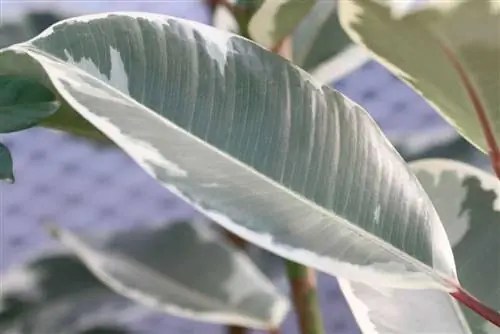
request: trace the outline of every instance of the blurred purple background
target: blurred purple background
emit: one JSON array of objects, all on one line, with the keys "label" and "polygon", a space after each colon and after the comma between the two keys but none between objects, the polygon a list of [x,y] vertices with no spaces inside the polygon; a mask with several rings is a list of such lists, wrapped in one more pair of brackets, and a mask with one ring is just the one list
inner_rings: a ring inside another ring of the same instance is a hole
[{"label": "blurred purple background", "polygon": [[[156,183],[120,151],[95,147],[86,142],[58,133],[39,128],[35,128],[19,133],[4,135],[0,138],[13,152],[17,182],[13,185],[0,184],[0,200],[1,238],[0,270],[4,272],[13,265],[21,263],[44,247],[52,243],[41,228],[41,222],[51,219],[66,227],[91,229],[98,227],[122,228],[174,218],[189,218],[196,214],[194,210]],[[453,138],[456,134],[419,96],[376,63],[372,62],[333,85],[366,108],[381,126],[394,140],[418,133],[420,138]],[[17,20],[29,10],[44,9],[58,10],[65,16],[104,11],[122,11],[127,10],[155,12],[197,20],[205,23],[209,23],[209,12],[199,0],[126,2],[122,1],[43,1],[1,0],[2,22]],[[334,279],[320,274],[321,303],[328,334],[360,333]],[[223,332],[222,327],[192,322],[164,315],[151,317],[140,324],[140,328],[147,333],[193,333],[218,334]],[[292,314],[287,320],[283,334],[295,334],[295,322]],[[414,137],[410,144],[420,143],[419,139]]]}]

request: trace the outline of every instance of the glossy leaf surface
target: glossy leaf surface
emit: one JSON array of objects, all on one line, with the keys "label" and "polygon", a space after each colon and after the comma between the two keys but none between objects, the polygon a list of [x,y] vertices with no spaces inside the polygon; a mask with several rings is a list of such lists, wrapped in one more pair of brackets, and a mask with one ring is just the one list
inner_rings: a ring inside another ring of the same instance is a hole
[{"label": "glossy leaf surface", "polygon": [[[276,254],[334,275],[382,285],[456,290],[454,261],[444,229],[429,199],[403,161],[364,110],[331,88],[319,85],[304,71],[246,39],[193,22],[156,15],[118,13],[81,17],[61,22],[31,41],[2,50],[0,54],[0,73],[8,73],[13,63],[25,62],[26,75],[50,80],[46,84],[60,95],[64,106],[82,116],[118,145],[152,176],[224,227],[243,238]],[[55,128],[74,127],[73,123],[67,125],[59,112],[50,120]],[[93,127],[80,127],[80,133],[96,131]]]},{"label": "glossy leaf surface", "polygon": [[[374,0],[340,1],[339,7],[341,23],[352,39],[370,50],[377,59],[396,75],[425,97],[461,134],[484,151],[489,149],[484,135],[489,131],[498,146],[500,142],[500,46],[500,12],[497,0],[428,1],[418,10],[402,16],[392,14],[389,6]],[[486,122],[480,123],[480,115],[484,116]]]},{"label": "glossy leaf surface", "polygon": [[[459,277],[462,286],[490,307],[500,311],[500,245],[497,240],[500,233],[500,182],[494,176],[474,167],[450,160],[431,159],[414,162],[411,166],[434,204],[443,222],[454,251]],[[362,330],[371,333],[392,333],[396,334],[413,333],[463,333],[486,334],[500,333],[500,328],[494,326],[465,307],[460,306],[445,293],[434,291],[378,290],[363,284],[352,283],[341,279],[341,287]]]},{"label": "glossy leaf surface", "polygon": [[279,326],[288,310],[288,303],[285,298],[278,294],[272,285],[260,272],[245,255],[236,250],[205,226],[191,225],[187,223],[178,223],[167,227],[139,228],[117,233],[111,236],[79,236],[67,231],[56,230],[56,236],[80,258],[94,274],[115,291],[153,309],[175,315],[217,323],[232,324],[256,328],[273,328]]}]

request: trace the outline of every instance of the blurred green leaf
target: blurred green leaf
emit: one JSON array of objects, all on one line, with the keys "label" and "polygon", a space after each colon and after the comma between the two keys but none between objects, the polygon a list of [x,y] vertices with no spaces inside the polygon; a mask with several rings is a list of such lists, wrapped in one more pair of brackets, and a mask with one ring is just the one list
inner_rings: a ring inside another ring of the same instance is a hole
[{"label": "blurred green leaf", "polygon": [[0,144],[0,181],[4,180],[11,183],[15,181],[15,178],[13,172],[13,162],[11,154],[9,150],[6,146],[1,143]]},{"label": "blurred green leaf", "polygon": [[0,75],[0,133],[12,132],[22,130],[34,126],[44,119],[55,113],[61,104],[55,98],[52,92],[41,84],[35,81],[15,75]]},{"label": "blurred green leaf", "polygon": [[[453,248],[458,271],[458,276],[463,287],[492,308],[500,311],[500,244],[497,239],[500,234],[500,181],[492,175],[481,170],[463,163],[442,159],[428,159],[411,163],[412,168],[434,204],[443,222]],[[369,286],[340,280],[341,287],[362,330],[371,333],[417,334],[438,333],[463,333],[486,334],[500,333],[500,328],[495,327],[466,307],[460,306],[446,294],[434,291],[378,290]]]},{"label": "blurred green leaf", "polygon": [[478,114],[483,109],[494,138],[500,144],[500,74],[499,70],[500,48],[500,12],[497,0],[435,1],[427,1],[418,10],[402,16],[393,14],[388,6],[374,0],[353,0],[339,2],[340,22],[353,40],[369,49],[374,56],[391,71],[421,94],[465,137],[484,151],[488,151],[484,133],[479,121]]},{"label": "blurred green leaf", "polygon": [[266,0],[259,8],[250,21],[248,29],[253,40],[267,48],[271,48],[282,42],[287,37],[288,37],[307,14],[315,6],[315,0]]},{"label": "blurred green leaf", "polygon": [[0,26],[0,48],[6,47],[16,43],[19,43],[29,39],[29,38],[34,36],[30,32],[29,27],[22,23],[13,23],[3,22]]},{"label": "blurred green leaf", "polygon": [[[280,57],[243,38],[194,22],[151,14],[103,14],[76,18],[61,22],[28,43],[15,45],[0,52],[0,70],[7,75],[15,63],[24,63],[25,75],[38,78],[56,91],[73,115],[80,114],[122,148],[147,172],[167,188],[175,192],[222,226],[241,237],[280,256],[323,271],[355,280],[400,287],[456,289],[456,279],[451,249],[437,214],[412,173],[366,112],[336,91],[314,81],[309,74]],[[57,113],[51,118],[53,126],[63,128],[68,125]],[[79,127],[81,133],[96,131],[92,126]]]},{"label": "blurred green leaf", "polygon": [[140,228],[114,234],[110,237],[90,236],[78,236],[66,231],[56,230],[57,237],[77,255],[97,277],[117,292],[151,308],[174,315],[216,323],[233,324],[253,328],[274,328],[280,325],[288,310],[288,303],[259,271],[245,255],[230,245],[206,226],[178,223],[172,226],[151,228]]},{"label": "blurred green leaf", "polygon": [[96,329],[106,327],[111,328],[133,316],[139,317],[146,313],[129,300],[114,293],[96,279],[83,265],[80,261],[71,255],[59,253],[45,256],[22,267],[12,269],[0,277],[2,281],[0,303],[0,333],[42,334],[62,334],[91,333]]}]

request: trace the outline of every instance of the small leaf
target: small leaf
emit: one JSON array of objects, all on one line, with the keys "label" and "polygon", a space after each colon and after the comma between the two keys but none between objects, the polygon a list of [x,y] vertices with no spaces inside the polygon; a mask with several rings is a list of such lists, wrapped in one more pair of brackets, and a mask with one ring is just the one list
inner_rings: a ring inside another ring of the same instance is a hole
[{"label": "small leaf", "polygon": [[261,6],[250,20],[248,29],[253,40],[267,48],[271,48],[282,42],[285,38],[289,36],[296,27],[315,4],[315,0],[266,0]]},{"label": "small leaf", "polygon": [[13,162],[11,154],[9,150],[6,146],[1,143],[0,144],[0,181],[4,180],[5,181],[9,183],[14,183],[15,179],[13,172]]},{"label": "small leaf", "polygon": [[53,114],[60,108],[60,102],[56,101],[54,95],[50,90],[39,83],[28,79],[13,75],[0,75],[0,133],[5,133],[17,131],[32,127]]},{"label": "small leaf", "polygon": [[[412,167],[435,206],[443,222],[453,248],[459,279],[463,287],[490,307],[500,311],[500,244],[497,239],[500,234],[500,182],[494,176],[474,167],[450,160],[438,159],[429,159],[410,163]],[[500,328],[495,327],[466,307],[459,305],[445,293],[433,291],[381,290],[362,284],[353,283],[345,280],[339,280],[342,290],[363,332],[404,334],[409,333],[463,333],[486,334],[500,333]]]},{"label": "small leaf", "polygon": [[[339,2],[339,11],[341,24],[354,41],[370,50],[373,55],[392,72],[412,87],[424,97],[467,139],[486,153],[494,140],[500,146],[500,74],[498,70],[500,55],[500,12],[497,0],[437,1],[425,1],[419,10],[411,11],[405,15],[395,15],[388,6],[374,0],[351,0]],[[484,115],[485,121],[479,121]]]},{"label": "small leaf", "polygon": [[154,309],[176,315],[210,322],[231,324],[262,329],[278,327],[289,309],[285,297],[280,296],[272,285],[258,270],[247,257],[225,242],[205,226],[179,223],[172,226],[155,228],[141,228],[115,234],[110,237],[81,237],[65,231],[57,231],[56,236],[81,259],[95,275],[117,292]]}]

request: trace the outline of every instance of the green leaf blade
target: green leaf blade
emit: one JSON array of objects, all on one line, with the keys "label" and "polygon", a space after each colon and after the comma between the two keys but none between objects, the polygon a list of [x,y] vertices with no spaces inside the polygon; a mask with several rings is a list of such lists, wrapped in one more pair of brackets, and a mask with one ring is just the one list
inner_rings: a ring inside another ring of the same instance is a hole
[{"label": "green leaf blade", "polygon": [[186,223],[177,223],[172,226],[133,229],[102,238],[96,235],[84,236],[61,230],[56,230],[55,236],[65,245],[71,249],[99,279],[115,291],[153,309],[178,316],[216,323],[230,324],[260,329],[278,328],[288,310],[288,303],[285,297],[281,296],[245,255],[230,245],[206,226]]},{"label": "green leaf blade", "polygon": [[5,133],[18,131],[32,127],[36,125],[46,118],[54,114],[60,108],[60,103],[56,101],[52,92],[44,86],[39,83],[14,75],[0,75],[0,133]]},{"label": "green leaf blade", "polygon": [[[455,271],[450,247],[438,217],[425,194],[400,157],[365,111],[332,89],[316,84],[308,74],[279,57],[242,38],[193,22],[156,15],[121,14],[90,16],[64,21],[26,45],[17,45],[3,51],[0,57],[0,67],[14,54],[19,58],[20,54],[37,69],[32,75],[47,76],[64,101],[117,144],[151,175],[166,187],[176,192],[224,227],[244,238],[281,256],[331,274],[345,276],[351,279],[414,288],[428,287],[454,289]],[[64,46],[62,37],[73,35],[81,43]]]},{"label": "green leaf blade", "polygon": [[[0,332],[7,333],[40,334],[92,332],[100,328],[127,328],[131,317],[140,318],[146,314],[145,310],[127,299],[114,293],[101,283],[73,256],[59,250],[51,250],[47,253],[17,268],[13,268],[2,274],[0,278],[2,282],[2,293],[0,297]],[[123,330],[119,333],[130,333],[132,332]]]},{"label": "green leaf blade", "polygon": [[315,0],[266,0],[259,8],[250,21],[248,29],[253,40],[267,48],[272,48],[289,36],[296,27],[314,6]]},{"label": "green leaf blade", "polygon": [[[343,30],[338,19],[337,6],[337,1],[317,1],[314,6],[303,20],[297,27],[293,34],[293,62],[308,71],[313,73],[320,65],[332,59],[334,59],[353,44],[348,36]],[[331,77],[324,83],[329,83],[336,79]],[[370,58],[366,57],[365,62]],[[363,62],[359,62],[360,66]]]},{"label": "green leaf blade", "polygon": [[[500,99],[498,92],[500,88],[500,77],[497,69],[500,56],[500,41],[499,37],[500,14],[494,1],[461,1],[453,2],[431,1],[418,10],[401,17],[392,15],[389,7],[372,0],[356,0],[340,2],[340,17],[342,26],[355,42],[365,47],[383,64],[392,72],[411,86],[431,103],[465,138],[485,152],[489,150],[484,134],[490,130],[498,146],[500,142]],[[479,121],[479,111],[471,96],[471,87],[485,112],[487,131],[484,123]],[[465,81],[456,65],[461,67],[466,76]]]}]

